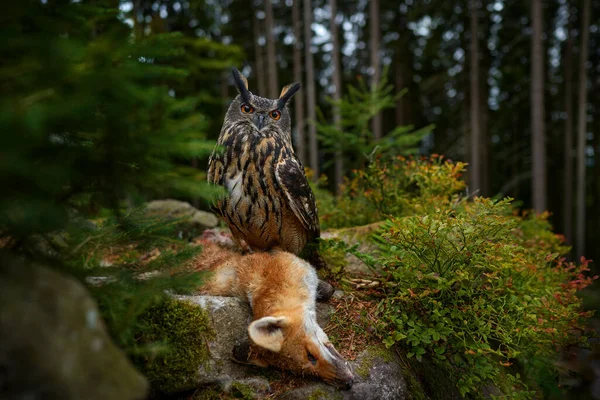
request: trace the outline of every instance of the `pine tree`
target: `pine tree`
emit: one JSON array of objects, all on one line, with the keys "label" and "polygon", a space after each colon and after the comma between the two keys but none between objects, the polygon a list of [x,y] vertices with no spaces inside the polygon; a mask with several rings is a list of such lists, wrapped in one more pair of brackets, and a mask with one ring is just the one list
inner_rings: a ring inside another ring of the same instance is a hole
[{"label": "pine tree", "polygon": [[[143,209],[132,207],[158,195],[208,198],[215,189],[207,185],[204,172],[187,166],[190,159],[208,154],[215,145],[203,135],[210,121],[198,109],[210,109],[200,88],[213,71],[240,53],[235,46],[226,47],[208,39],[173,33],[160,33],[127,23],[127,15],[120,11],[116,1],[73,2],[67,1],[24,1],[7,4],[0,18],[0,83],[4,92],[0,102],[0,169],[0,251],[16,252],[30,259],[41,261],[67,272],[87,283],[87,276],[101,273],[107,279],[105,284],[91,288],[114,340],[126,350],[134,351],[136,344],[133,335],[140,323],[139,316],[152,305],[165,299],[165,289],[198,287],[198,276],[159,275],[145,280],[135,279],[142,266],[145,271],[170,270],[198,252],[199,248],[188,246],[177,238],[180,231],[178,223],[158,220],[147,216]],[[99,268],[110,248],[116,253],[115,268]],[[142,264],[140,260],[145,253],[159,249],[156,259]],[[221,58],[217,61],[210,58],[215,54]]]},{"label": "pine tree", "polygon": [[109,2],[81,3],[57,2],[15,2],[9,6],[2,22],[2,61],[0,72],[4,94],[1,100],[0,130],[9,133],[1,136],[0,143],[4,156],[0,158],[0,183],[4,190],[0,203],[0,234],[18,242],[34,234],[50,232],[65,227],[68,213],[75,209],[85,214],[107,207],[117,211],[125,204],[135,204],[156,195],[208,197],[213,189],[205,183],[204,172],[177,163],[206,155],[214,145],[203,137],[208,121],[197,110],[199,98],[179,95],[189,76],[197,76],[205,63],[213,62],[199,57],[219,48],[209,40],[187,38],[179,34],[154,34],[132,42],[132,29],[123,21],[120,11]]},{"label": "pine tree", "polygon": [[[404,126],[397,126],[378,140],[374,139],[371,129],[371,121],[374,115],[381,113],[384,109],[394,109],[399,97],[405,95],[406,89],[395,94],[393,86],[387,81],[387,69],[376,87],[370,86],[360,77],[357,86],[347,86],[347,93],[338,101],[329,99],[333,107],[338,107],[341,118],[339,125],[335,122],[331,124],[325,122],[322,112],[318,127],[320,139],[326,152],[331,155],[340,152],[348,165],[348,169],[361,168],[374,152],[388,156],[415,154],[419,152],[419,142],[433,130],[433,126],[428,126],[415,130],[412,125]],[[329,156],[329,160],[333,161],[335,157]]]}]

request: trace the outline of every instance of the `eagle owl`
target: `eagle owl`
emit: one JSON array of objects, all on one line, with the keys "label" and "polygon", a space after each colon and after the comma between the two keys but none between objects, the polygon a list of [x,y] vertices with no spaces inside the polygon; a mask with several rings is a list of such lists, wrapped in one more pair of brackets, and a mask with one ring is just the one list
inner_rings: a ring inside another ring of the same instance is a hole
[{"label": "eagle owl", "polygon": [[299,82],[283,87],[278,99],[269,99],[250,93],[246,79],[237,69],[233,69],[234,84],[239,94],[232,102],[226,114],[217,145],[209,160],[208,181],[225,187],[228,195],[217,202],[216,208],[229,226],[235,239],[241,243],[245,242],[252,250],[268,250],[276,248],[299,255],[306,245],[321,235],[315,199],[304,172],[303,165],[294,153],[291,138],[291,120],[286,104],[300,88]]}]

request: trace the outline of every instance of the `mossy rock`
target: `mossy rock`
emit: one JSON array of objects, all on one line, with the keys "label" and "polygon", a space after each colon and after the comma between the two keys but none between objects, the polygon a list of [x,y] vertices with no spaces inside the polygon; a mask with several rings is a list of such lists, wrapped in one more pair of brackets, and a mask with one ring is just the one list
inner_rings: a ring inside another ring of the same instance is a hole
[{"label": "mossy rock", "polygon": [[219,384],[212,384],[196,390],[189,396],[185,396],[185,400],[221,400],[240,399],[247,400],[260,399],[266,397],[270,392],[270,387],[269,382],[261,378],[249,378],[240,380],[222,382]]},{"label": "mossy rock", "polygon": [[407,394],[407,388],[397,355],[391,350],[386,349],[382,346],[368,348],[362,352],[352,364],[356,378],[354,385],[348,390],[338,389],[324,383],[314,383],[283,393],[279,398],[284,400],[325,399],[331,399],[352,400],[356,399],[367,400],[401,400],[409,398]]},{"label": "mossy rock", "polygon": [[316,383],[291,390],[277,397],[280,400],[340,400],[345,399],[343,392],[331,386],[329,386],[323,383]]},{"label": "mossy rock", "polygon": [[212,213],[197,209],[187,202],[171,199],[165,199],[163,200],[155,200],[147,203],[146,208],[148,216],[154,216],[179,221],[178,225],[181,229],[180,234],[184,237],[193,237],[199,234],[206,229],[216,227],[219,222],[218,218]]},{"label": "mossy rock", "polygon": [[407,399],[412,400],[435,400],[439,399],[458,400],[463,398],[456,386],[456,382],[451,378],[452,374],[447,368],[440,365],[436,365],[433,361],[423,358],[422,361],[418,361],[413,358],[407,358],[402,351],[398,351],[401,369],[407,383],[408,393]]},{"label": "mossy rock", "polygon": [[156,352],[134,358],[136,362],[149,380],[154,390],[163,393],[176,393],[197,387],[197,377],[200,366],[206,365],[209,359],[208,343],[215,335],[207,312],[202,308],[167,297],[163,302],[150,308],[142,317],[142,324],[144,328],[140,335],[139,340],[140,344],[161,344]]},{"label": "mossy rock", "polygon": [[103,399],[130,400],[146,398],[148,383],[109,337],[96,304],[85,287],[75,280],[47,267],[28,263],[19,258],[0,252],[0,397],[5,400],[30,399],[99,400]]},{"label": "mossy rock", "polygon": [[372,367],[377,362],[390,363],[397,362],[397,358],[391,349],[386,349],[383,345],[378,346],[369,346],[357,359],[354,371],[357,375],[364,379],[368,378]]}]

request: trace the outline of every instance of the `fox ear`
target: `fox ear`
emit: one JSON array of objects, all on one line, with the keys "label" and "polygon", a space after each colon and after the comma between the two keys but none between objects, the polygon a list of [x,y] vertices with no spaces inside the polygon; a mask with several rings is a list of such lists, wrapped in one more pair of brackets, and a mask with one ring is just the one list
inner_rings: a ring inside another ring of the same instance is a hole
[{"label": "fox ear", "polygon": [[255,344],[259,346],[278,353],[280,351],[284,340],[283,329],[287,324],[288,322],[286,317],[276,317],[268,316],[254,321],[249,325],[248,330],[249,337]]}]

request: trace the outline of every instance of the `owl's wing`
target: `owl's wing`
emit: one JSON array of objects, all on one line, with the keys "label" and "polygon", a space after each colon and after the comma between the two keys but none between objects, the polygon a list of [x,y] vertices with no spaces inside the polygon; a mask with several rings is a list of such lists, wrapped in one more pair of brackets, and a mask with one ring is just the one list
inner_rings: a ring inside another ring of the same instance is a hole
[{"label": "owl's wing", "polygon": [[219,144],[217,144],[214,149],[209,159],[208,166],[207,180],[210,183],[221,185],[223,185],[224,179],[223,175],[224,173],[224,167],[222,157],[222,152]]},{"label": "owl's wing", "polygon": [[316,203],[313,192],[309,185],[301,162],[295,157],[283,160],[276,165],[275,174],[277,182],[283,190],[287,198],[289,205],[304,227],[310,232],[312,237],[316,238],[320,236],[320,228]]}]

